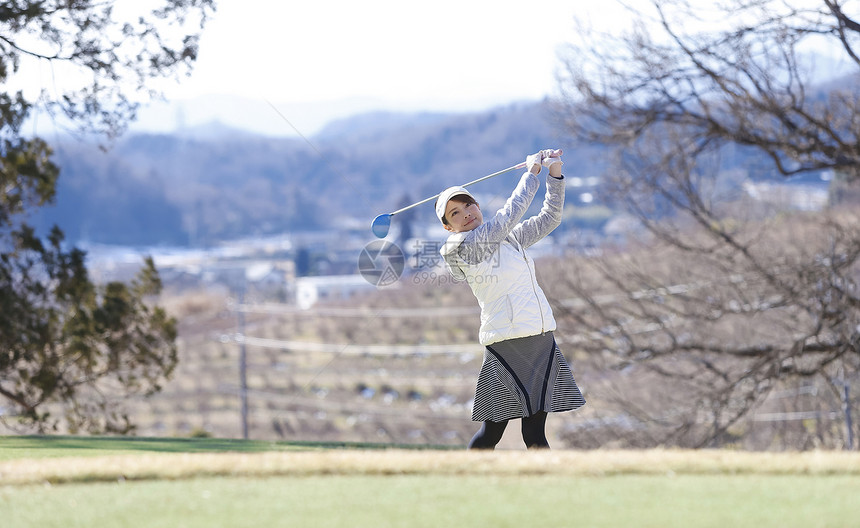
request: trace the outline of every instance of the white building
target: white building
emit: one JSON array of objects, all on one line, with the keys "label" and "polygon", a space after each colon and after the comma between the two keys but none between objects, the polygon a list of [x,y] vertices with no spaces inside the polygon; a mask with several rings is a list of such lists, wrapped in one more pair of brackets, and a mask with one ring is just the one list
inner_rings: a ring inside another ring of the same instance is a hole
[{"label": "white building", "polygon": [[376,286],[360,275],[338,275],[334,276],[325,276],[303,277],[296,279],[296,305],[302,309],[308,309],[318,302],[331,300],[348,299],[357,292],[375,290]]}]

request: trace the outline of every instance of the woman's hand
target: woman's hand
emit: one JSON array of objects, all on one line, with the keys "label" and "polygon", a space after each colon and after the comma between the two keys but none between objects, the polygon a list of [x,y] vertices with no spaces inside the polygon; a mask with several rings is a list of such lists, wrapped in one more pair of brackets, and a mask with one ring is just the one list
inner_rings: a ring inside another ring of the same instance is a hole
[{"label": "woman's hand", "polygon": [[[563,164],[561,159],[562,151],[561,149],[546,149],[539,152],[541,159],[541,164],[549,169],[549,175],[556,178],[561,178],[562,176],[561,168]],[[531,171],[536,175],[540,172]]]},{"label": "woman's hand", "polygon": [[556,157],[544,157],[541,164],[549,169],[549,175],[556,178],[562,178],[562,170],[563,162],[561,159],[560,155]]},{"label": "woman's hand", "polygon": [[543,150],[534,154],[527,156],[526,161],[526,167],[528,171],[537,176],[540,172],[543,159]]}]

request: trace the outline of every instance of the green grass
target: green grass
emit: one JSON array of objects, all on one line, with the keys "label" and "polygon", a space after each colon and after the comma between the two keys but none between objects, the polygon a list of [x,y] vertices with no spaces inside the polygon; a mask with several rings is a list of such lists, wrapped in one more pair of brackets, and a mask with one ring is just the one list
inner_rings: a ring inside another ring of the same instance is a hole
[{"label": "green grass", "polygon": [[856,499],[860,494],[860,453],[829,452],[797,453],[750,453],[710,450],[484,452],[390,449],[383,445],[249,442],[235,440],[54,437],[0,437],[0,526],[12,528],[110,528],[375,527],[449,527],[470,526],[517,527],[734,527],[773,528],[859,527]]},{"label": "green grass", "polygon": [[[401,446],[367,443],[299,442],[277,442],[208,438],[163,438],[57,436],[0,436],[0,461],[24,458],[44,458],[78,456],[102,456],[137,452],[160,453],[257,453],[261,452],[330,449],[382,449]],[[421,446],[420,448],[439,449],[431,446]]]},{"label": "green grass", "polygon": [[521,527],[737,527],[773,528],[850,527],[858,524],[856,498],[860,490],[860,480],[854,477],[752,476],[721,476],[687,475],[674,477],[639,475],[601,477],[477,476],[456,477],[407,475],[403,476],[324,476],[264,478],[207,478],[182,481],[155,481],[0,488],[0,506],[4,526],[19,528],[131,527],[248,528],[288,526],[303,527],[424,527],[433,528],[468,526]]}]

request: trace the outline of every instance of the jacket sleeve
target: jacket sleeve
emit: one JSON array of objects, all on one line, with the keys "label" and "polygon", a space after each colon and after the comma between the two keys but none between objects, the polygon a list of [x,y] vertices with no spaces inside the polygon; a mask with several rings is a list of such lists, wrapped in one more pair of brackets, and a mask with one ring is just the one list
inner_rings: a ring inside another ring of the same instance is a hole
[{"label": "jacket sleeve", "polygon": [[450,236],[440,251],[448,266],[449,270],[455,278],[461,278],[455,267],[464,265],[475,265],[489,258],[496,250],[501,243],[512,231],[529,207],[540,185],[540,180],[530,172],[524,172],[517,186],[503,207],[496,212],[493,218],[474,229],[465,233],[456,233]]},{"label": "jacket sleeve", "polygon": [[546,236],[561,224],[562,219],[565,190],[564,179],[547,176],[547,188],[542,208],[538,214],[529,218],[513,228],[512,233],[524,248],[534,244]]}]

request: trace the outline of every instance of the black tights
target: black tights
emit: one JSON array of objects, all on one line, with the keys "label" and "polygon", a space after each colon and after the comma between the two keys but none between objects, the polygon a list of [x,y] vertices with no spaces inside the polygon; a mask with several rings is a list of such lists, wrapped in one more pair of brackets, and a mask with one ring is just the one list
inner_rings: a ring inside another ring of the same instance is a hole
[{"label": "black tights", "polygon": [[[522,433],[523,439],[527,448],[550,448],[545,433],[545,425],[547,413],[543,411],[539,411],[533,415],[522,419]],[[472,439],[469,444],[469,449],[494,449],[502,437],[508,422],[507,420],[502,422],[484,421],[481,428]]]}]

